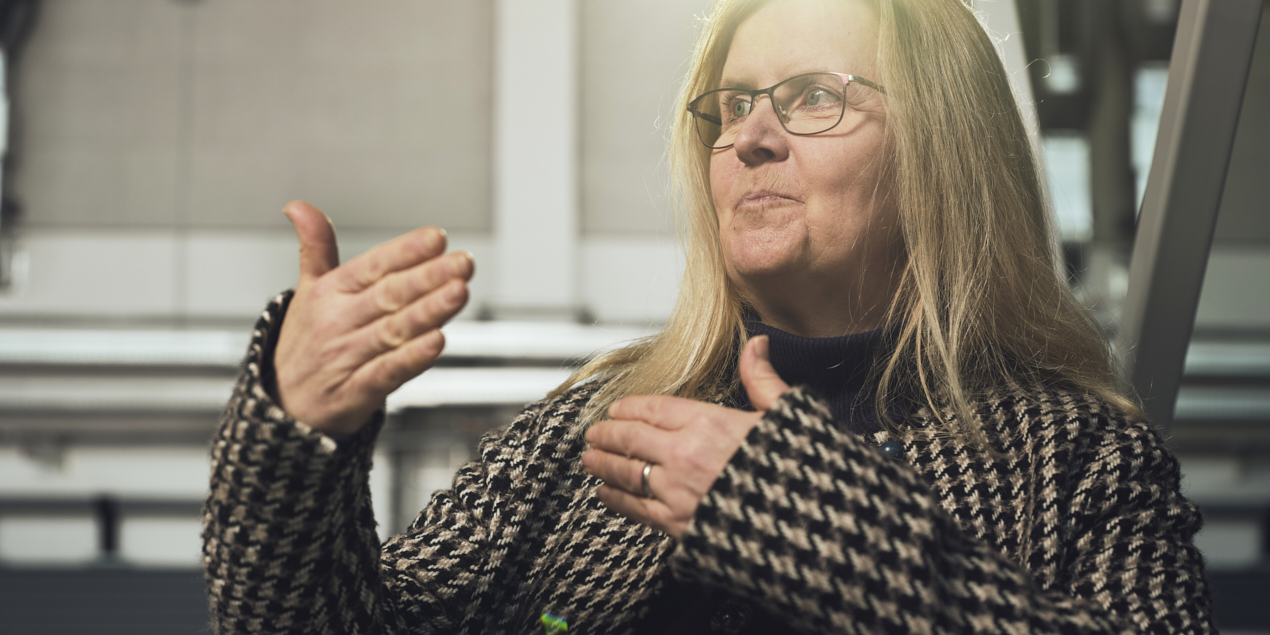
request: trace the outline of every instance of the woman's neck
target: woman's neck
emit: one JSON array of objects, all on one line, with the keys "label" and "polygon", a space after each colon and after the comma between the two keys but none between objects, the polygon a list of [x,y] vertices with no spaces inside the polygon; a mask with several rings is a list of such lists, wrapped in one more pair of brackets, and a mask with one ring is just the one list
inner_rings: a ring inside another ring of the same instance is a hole
[{"label": "woman's neck", "polygon": [[886,306],[876,303],[866,308],[855,306],[832,308],[816,305],[814,309],[799,308],[785,303],[765,303],[757,299],[751,299],[750,303],[759,322],[793,335],[809,338],[828,338],[867,332],[880,328],[885,320]]},{"label": "woman's neck", "polygon": [[815,338],[835,337],[876,330],[886,322],[886,314],[896,289],[893,276],[873,275],[865,285],[863,279],[857,288],[844,289],[842,279],[821,279],[809,273],[801,276],[779,276],[742,278],[733,274],[733,282],[745,304],[751,307],[761,322],[797,336]]},{"label": "woman's neck", "polygon": [[[770,340],[770,359],[775,370],[787,384],[808,386],[825,399],[836,419],[848,429],[864,434],[878,429],[878,418],[874,406],[877,380],[875,370],[876,363],[889,352],[891,344],[884,328],[854,334],[823,338],[803,337],[764,323],[752,312],[744,322],[748,336],[767,335]],[[733,398],[741,408],[750,407],[743,389]]]}]

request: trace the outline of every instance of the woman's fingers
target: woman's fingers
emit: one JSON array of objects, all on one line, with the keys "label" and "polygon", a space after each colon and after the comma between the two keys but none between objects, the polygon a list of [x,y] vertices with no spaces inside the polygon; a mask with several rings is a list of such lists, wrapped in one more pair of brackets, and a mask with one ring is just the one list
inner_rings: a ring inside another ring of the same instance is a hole
[{"label": "woman's fingers", "polygon": [[613,403],[609,409],[609,416],[614,419],[643,421],[663,429],[673,430],[681,428],[693,418],[702,404],[691,400],[657,395],[641,395],[625,397]]},{"label": "woman's fingers", "polygon": [[667,460],[673,450],[674,440],[667,432],[643,421],[631,420],[605,420],[594,424],[586,431],[586,438],[592,447],[623,457],[637,457],[657,462]]},{"label": "woman's fingers", "polygon": [[353,385],[375,394],[385,397],[405,383],[431,367],[439,357],[444,347],[445,341],[444,336],[440,330],[434,328],[423,333],[402,345],[380,355],[361,367],[352,378]]},{"label": "woman's fingers", "polygon": [[389,274],[410,268],[441,255],[446,249],[446,232],[438,227],[424,227],[412,231],[373,248],[339,267],[336,283],[337,289],[345,293],[358,293],[376,283]]},{"label": "woman's fingers", "polygon": [[650,488],[652,488],[652,472],[659,472],[657,479],[663,478],[667,468],[661,467],[663,463],[640,456],[627,456],[596,448],[593,448],[584,453],[582,461],[585,472],[602,479],[606,483],[635,495],[643,496],[643,469],[649,462],[655,466],[650,472]]},{"label": "woman's fingers", "polygon": [[468,299],[467,281],[475,270],[470,254],[445,254],[446,238],[443,229],[423,227],[376,247],[340,266],[333,228],[323,213],[300,201],[290,203],[284,210],[295,226],[301,250],[301,276],[284,321],[274,355],[274,381],[270,390],[290,415],[321,431],[349,433],[361,428],[388,393],[434,364],[445,343],[438,329],[462,310]]},{"label": "woman's fingers", "polygon": [[312,351],[302,355],[310,364],[302,379],[308,390],[286,391],[292,381],[285,387],[280,373],[279,385],[295,399],[280,394],[280,399],[289,413],[312,427],[329,432],[348,434],[358,430],[382,404],[387,395],[434,364],[444,348],[444,338],[438,328],[466,305],[467,297],[466,281],[453,280],[403,310],[364,327],[353,337],[361,342],[336,346],[343,351],[322,363]]},{"label": "woman's fingers", "polygon": [[682,512],[656,498],[646,498],[641,495],[636,495],[608,485],[598,487],[597,494],[601,501],[610,509],[636,521],[667,533],[677,538],[682,536],[692,518],[692,514]]},{"label": "woman's fingers", "polygon": [[583,464],[586,472],[605,481],[596,491],[600,499],[609,509],[680,538],[699,502],[699,497],[676,480],[680,477],[666,466],[654,463],[649,473],[649,496],[645,496],[643,488],[643,474],[647,462],[592,449],[583,455]]},{"label": "woman's fingers", "polygon": [[[602,500],[610,509],[679,537],[686,528],[700,502],[760,417],[760,413],[735,410],[716,405],[668,396],[640,396],[625,398],[615,403],[608,412],[614,419],[596,423],[587,430],[586,437],[592,448],[581,457],[585,471],[605,482],[598,491]],[[651,497],[645,497],[644,472],[650,461],[654,465],[647,475]]]},{"label": "woman's fingers", "polygon": [[397,348],[358,367],[329,391],[321,395],[321,400],[327,411],[322,414],[320,419],[307,419],[290,410],[291,414],[308,425],[329,433],[352,434],[362,427],[382,405],[385,397],[402,384],[430,367],[440,355],[444,345],[444,338],[440,331],[434,329]]},{"label": "woman's fingers", "polygon": [[360,328],[354,336],[356,342],[355,349],[368,360],[398,347],[426,332],[441,327],[461,311],[466,304],[469,296],[466,281],[461,279],[451,279],[442,285],[395,312],[381,317]]},{"label": "woman's fingers", "polygon": [[662,506],[673,508],[669,503],[679,495],[672,482],[675,477],[663,465],[653,461],[649,474],[649,489],[652,496],[645,496],[643,488],[643,472],[649,461],[644,459],[628,457],[597,449],[592,449],[583,454],[582,462],[586,472],[603,480],[605,484],[601,489],[608,489],[628,495],[632,499],[622,512],[634,510],[646,513],[648,504],[655,501]]},{"label": "woman's fingers", "polygon": [[461,280],[451,280],[404,309],[364,327],[359,334],[361,354],[367,361],[355,369],[350,383],[356,391],[365,392],[377,403],[400,386],[433,365],[444,347],[444,337],[438,329],[463,308],[468,298],[466,283]]},{"label": "woman's fingers", "polygon": [[474,263],[470,254],[466,252],[455,252],[432,259],[408,269],[391,273],[361,293],[361,301],[351,317],[358,326],[399,311],[452,280],[469,281],[474,272]]},{"label": "woman's fingers", "polygon": [[386,313],[395,311],[439,287],[452,279],[470,280],[474,271],[474,261],[468,252],[454,252],[431,260],[411,268],[390,274],[379,281],[368,290],[377,305]]}]

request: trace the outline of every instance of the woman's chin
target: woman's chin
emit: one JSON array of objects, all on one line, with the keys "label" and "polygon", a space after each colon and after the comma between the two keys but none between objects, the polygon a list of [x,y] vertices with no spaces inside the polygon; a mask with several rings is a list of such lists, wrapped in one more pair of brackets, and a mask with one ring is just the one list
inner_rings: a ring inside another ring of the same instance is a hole
[{"label": "woman's chin", "polygon": [[767,258],[733,261],[729,267],[729,273],[734,284],[748,295],[762,297],[781,295],[782,291],[798,285],[799,273],[806,273],[805,268],[790,260],[771,258],[772,254],[766,254]]},{"label": "woman's chin", "polygon": [[797,237],[791,236],[774,235],[769,232],[762,232],[732,241],[731,245],[724,245],[725,257],[731,270],[743,276],[752,276],[767,277],[786,274],[795,274],[805,265],[802,250],[805,242]]},{"label": "woman's chin", "polygon": [[734,254],[729,260],[730,268],[740,275],[747,277],[757,276],[766,277],[783,274],[795,273],[798,269],[797,258],[791,255],[769,251],[764,251],[760,249],[749,253]]}]

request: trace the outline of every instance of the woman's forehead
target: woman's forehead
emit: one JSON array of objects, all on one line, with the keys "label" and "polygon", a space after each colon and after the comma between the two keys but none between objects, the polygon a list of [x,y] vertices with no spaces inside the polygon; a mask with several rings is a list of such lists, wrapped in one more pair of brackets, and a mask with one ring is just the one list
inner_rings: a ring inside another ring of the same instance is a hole
[{"label": "woman's forehead", "polygon": [[764,87],[797,74],[819,71],[843,72],[868,76],[874,64],[877,46],[876,19],[871,8],[862,2],[838,0],[779,0],[767,4],[741,23],[733,37],[723,69],[721,85],[750,88]]}]

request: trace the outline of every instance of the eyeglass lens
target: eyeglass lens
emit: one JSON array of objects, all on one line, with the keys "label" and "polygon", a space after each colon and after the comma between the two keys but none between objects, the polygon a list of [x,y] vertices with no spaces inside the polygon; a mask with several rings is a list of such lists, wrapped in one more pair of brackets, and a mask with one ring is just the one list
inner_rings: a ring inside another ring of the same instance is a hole
[{"label": "eyeglass lens", "polygon": [[[793,134],[808,135],[828,131],[841,121],[846,106],[859,102],[861,87],[853,82],[847,83],[838,75],[827,73],[817,73],[794,77],[771,88],[771,104],[785,129]],[[758,99],[749,92],[735,89],[722,89],[703,94],[694,102],[698,114],[695,118],[698,133],[704,143],[713,148],[722,148],[733,144],[737,134]]]}]

